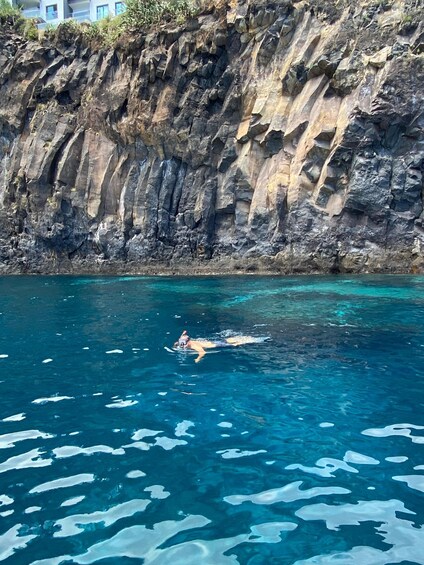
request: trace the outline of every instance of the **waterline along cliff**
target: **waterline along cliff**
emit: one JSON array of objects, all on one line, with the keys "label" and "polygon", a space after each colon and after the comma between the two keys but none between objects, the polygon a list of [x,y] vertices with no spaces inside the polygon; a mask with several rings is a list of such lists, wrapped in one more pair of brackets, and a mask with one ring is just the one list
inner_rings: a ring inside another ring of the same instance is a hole
[{"label": "waterline along cliff", "polygon": [[424,264],[423,187],[424,159],[424,26],[419,15],[421,3],[414,0],[378,2],[353,2],[351,6],[328,2],[256,2],[239,0],[220,4],[180,24],[167,22],[143,33],[125,34],[112,46],[96,46],[64,26],[49,38],[29,42],[5,24],[0,31],[0,272],[224,272],[228,271],[277,272],[422,272]]}]

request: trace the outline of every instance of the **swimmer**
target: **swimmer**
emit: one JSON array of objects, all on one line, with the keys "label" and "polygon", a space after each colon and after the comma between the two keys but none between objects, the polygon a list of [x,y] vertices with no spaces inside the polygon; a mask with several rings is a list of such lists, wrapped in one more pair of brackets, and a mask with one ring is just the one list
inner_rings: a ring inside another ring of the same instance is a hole
[{"label": "swimmer", "polygon": [[[179,338],[174,344],[174,348],[183,349],[181,350],[191,349],[197,351],[199,355],[196,357],[195,362],[199,362],[201,358],[205,355],[206,352],[203,345],[198,340],[192,340],[188,334],[187,330],[184,330]],[[210,347],[214,347],[213,343]],[[204,346],[208,347],[207,343],[206,345]],[[208,342],[209,343],[213,342]]]},{"label": "swimmer", "polygon": [[174,343],[174,347],[178,347],[184,349],[188,348],[189,346],[190,338],[187,331],[185,330],[184,329],[181,335],[178,340]]},{"label": "swimmer", "polygon": [[194,340],[190,338],[186,330],[184,330],[177,342],[174,343],[174,347],[177,347],[181,349],[191,349],[199,353],[195,360],[196,364],[206,355],[206,349],[211,349],[213,348],[231,346],[236,347],[242,345],[256,343],[263,341],[262,339],[249,336],[234,336],[214,341],[203,339],[198,339]]}]

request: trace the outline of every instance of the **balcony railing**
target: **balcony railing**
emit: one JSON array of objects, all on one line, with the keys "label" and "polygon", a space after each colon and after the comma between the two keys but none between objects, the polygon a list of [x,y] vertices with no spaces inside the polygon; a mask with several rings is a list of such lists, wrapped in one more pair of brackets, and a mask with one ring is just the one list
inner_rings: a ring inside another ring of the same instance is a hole
[{"label": "balcony railing", "polygon": [[39,18],[41,17],[40,10],[37,8],[33,8],[31,9],[23,9],[22,13],[24,17],[29,18]]},{"label": "balcony railing", "polygon": [[[44,21],[36,26],[41,30],[46,29],[47,26],[52,25],[56,26],[65,21],[74,20],[80,22],[90,22],[90,14],[89,10],[82,10],[78,11],[73,11],[73,15],[66,18],[64,20]],[[26,16],[29,17],[36,17],[34,16]]]},{"label": "balcony railing", "polygon": [[[58,18],[58,12],[51,12],[43,16],[39,8],[29,8],[27,9],[23,9],[22,14],[27,18],[34,18],[40,20],[37,24],[38,29],[42,30],[51,25],[55,26],[59,25],[62,21],[73,20],[80,22],[91,22],[90,13],[90,9],[78,10],[74,10],[71,16],[69,16],[63,20]],[[90,5],[87,3],[88,7]]]},{"label": "balcony railing", "polygon": [[39,0],[12,0],[12,5],[23,8],[23,10],[28,10],[35,9],[39,8],[40,2]]},{"label": "balcony railing", "polygon": [[75,20],[79,22],[90,22],[90,11],[88,10],[81,10],[79,11],[74,11],[72,16],[69,18]]},{"label": "balcony railing", "polygon": [[89,11],[90,4],[90,0],[68,0],[68,4],[72,7],[73,5],[77,4],[83,7],[86,7]]}]

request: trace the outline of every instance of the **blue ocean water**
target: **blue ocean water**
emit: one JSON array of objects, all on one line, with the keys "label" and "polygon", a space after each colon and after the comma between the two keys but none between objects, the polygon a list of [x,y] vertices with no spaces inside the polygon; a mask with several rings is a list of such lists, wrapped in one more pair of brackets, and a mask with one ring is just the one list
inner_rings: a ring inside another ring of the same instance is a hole
[{"label": "blue ocean water", "polygon": [[[0,285],[0,561],[15,564],[56,565],[66,563],[116,565],[138,563],[166,565],[287,564],[424,564],[424,276],[364,276],[360,277],[247,277],[183,278],[139,277],[1,277]],[[167,352],[185,327],[193,337],[216,339],[241,334],[270,339],[258,344],[212,350],[197,364],[192,354]]]}]

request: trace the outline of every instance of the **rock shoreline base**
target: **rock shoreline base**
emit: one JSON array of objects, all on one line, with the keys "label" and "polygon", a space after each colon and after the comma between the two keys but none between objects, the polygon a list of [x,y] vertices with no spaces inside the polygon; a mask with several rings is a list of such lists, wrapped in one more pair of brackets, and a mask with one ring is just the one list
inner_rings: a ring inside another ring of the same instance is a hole
[{"label": "rock shoreline base", "polygon": [[57,258],[39,258],[37,262],[26,262],[0,265],[0,275],[141,275],[188,276],[241,275],[295,275],[364,274],[424,274],[424,256],[405,251],[391,251],[386,253],[370,254],[361,252],[348,254],[342,257],[282,252],[275,256],[262,256],[248,259],[223,257],[209,260],[178,261],[172,262],[157,261],[129,262],[94,258],[75,261]]}]

